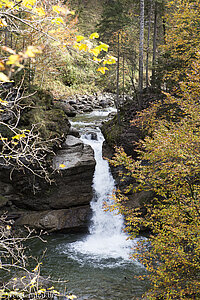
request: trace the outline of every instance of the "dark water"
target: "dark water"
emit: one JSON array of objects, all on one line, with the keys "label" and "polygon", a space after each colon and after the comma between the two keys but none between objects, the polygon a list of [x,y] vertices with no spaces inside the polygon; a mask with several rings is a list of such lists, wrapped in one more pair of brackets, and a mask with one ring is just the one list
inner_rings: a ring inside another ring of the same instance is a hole
[{"label": "dark water", "polygon": [[[141,299],[142,294],[148,289],[148,282],[138,280],[133,277],[136,275],[144,275],[146,272],[144,267],[140,264],[131,260],[125,260],[122,258],[104,258],[88,256],[88,257],[74,251],[72,245],[78,241],[83,240],[87,237],[83,235],[71,235],[57,234],[48,236],[46,238],[47,243],[37,240],[33,241],[29,246],[33,255],[41,258],[42,262],[41,271],[41,275],[45,276],[49,276],[54,280],[69,281],[66,283],[58,283],[54,282],[51,284],[61,291],[61,292],[65,290],[74,294],[81,300],[85,299],[92,300],[108,299],[112,300],[117,299],[122,300]],[[43,256],[44,249],[46,251],[44,257]]]}]

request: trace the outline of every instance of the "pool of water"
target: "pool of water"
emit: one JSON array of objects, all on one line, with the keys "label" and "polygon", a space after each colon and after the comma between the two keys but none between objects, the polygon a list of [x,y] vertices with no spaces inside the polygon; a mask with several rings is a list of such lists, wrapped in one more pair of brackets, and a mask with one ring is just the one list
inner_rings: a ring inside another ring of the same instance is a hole
[{"label": "pool of water", "polygon": [[[42,262],[41,271],[41,275],[46,276],[50,276],[52,280],[69,281],[66,283],[60,283],[52,282],[53,285],[62,292],[66,291],[75,294],[79,300],[101,300],[99,299],[108,300],[125,299],[129,300],[137,299],[141,299],[142,294],[148,289],[148,282],[135,279],[134,276],[143,275],[146,273],[145,268],[139,263],[128,258],[120,257],[108,257],[99,255],[85,254],[78,251],[76,245],[78,243],[82,242],[89,237],[86,235],[76,235],[54,234],[46,237],[47,244],[37,240],[31,242],[30,247],[32,255],[41,258]],[[45,255],[43,255],[45,250]]]}]

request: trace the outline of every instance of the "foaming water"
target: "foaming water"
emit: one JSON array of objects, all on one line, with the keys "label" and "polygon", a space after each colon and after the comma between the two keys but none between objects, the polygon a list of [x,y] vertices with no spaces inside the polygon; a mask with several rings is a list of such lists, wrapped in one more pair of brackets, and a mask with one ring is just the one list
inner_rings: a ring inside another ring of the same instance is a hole
[{"label": "foaming water", "polygon": [[109,108],[108,108],[102,111],[96,110],[95,110],[88,115],[92,117],[95,116],[99,116],[103,117],[107,116],[111,113],[115,113],[117,112],[116,108],[111,107]]},{"label": "foaming water", "polygon": [[94,196],[91,205],[93,215],[90,228],[90,233],[86,238],[67,245],[65,250],[72,258],[77,260],[82,263],[89,262],[107,267],[109,267],[123,264],[128,262],[131,250],[137,241],[128,240],[126,235],[123,230],[123,217],[116,212],[104,211],[104,203],[112,204],[112,196],[115,186],[114,180],[110,171],[108,162],[102,158],[102,146],[104,138],[100,130],[96,128],[95,135],[90,134],[84,134],[81,138],[85,143],[90,145],[94,150],[96,165],[93,181]]},{"label": "foaming water", "polygon": [[80,131],[88,128],[96,128],[101,125],[101,122],[106,119],[108,118],[111,113],[116,113],[116,109],[112,107],[101,110],[94,110],[93,112],[82,115],[79,115],[74,118],[70,121],[72,125],[73,126],[77,127]]}]

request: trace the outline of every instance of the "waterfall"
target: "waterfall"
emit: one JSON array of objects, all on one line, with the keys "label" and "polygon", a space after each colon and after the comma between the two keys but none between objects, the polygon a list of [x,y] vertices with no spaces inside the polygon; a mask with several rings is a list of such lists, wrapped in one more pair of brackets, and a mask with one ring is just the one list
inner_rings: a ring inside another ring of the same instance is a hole
[{"label": "waterfall", "polygon": [[[108,114],[114,109],[106,109],[108,110],[95,111],[89,114],[80,115],[71,121],[72,126],[76,127],[82,135],[81,139],[88,144],[94,149],[96,164],[93,181],[93,188],[94,194],[91,206],[93,213],[89,234],[54,234],[47,236],[48,243],[43,244],[39,239],[34,240],[36,252],[33,254],[39,258],[45,248],[48,254],[44,257],[42,272],[48,276],[51,275],[55,282],[60,279],[68,281],[67,287],[68,291],[77,296],[79,300],[100,299],[118,300],[127,299],[141,299],[143,294],[147,288],[147,280],[139,281],[134,277],[146,274],[144,267],[136,260],[128,259],[141,236],[133,240],[127,240],[127,236],[123,231],[123,217],[113,212],[108,212],[104,211],[103,206],[104,201],[112,204],[112,195],[115,184],[109,168],[108,162],[102,158],[102,146],[104,138],[98,127],[105,118],[106,121]],[[62,289],[66,288],[65,283]]]},{"label": "waterfall", "polygon": [[81,138],[85,143],[90,145],[94,150],[96,165],[93,181],[93,186],[94,196],[91,205],[93,215],[90,228],[90,234],[83,240],[71,244],[71,250],[74,252],[95,258],[102,259],[119,259],[125,260],[129,259],[130,248],[133,246],[132,241],[127,240],[127,236],[123,231],[123,217],[116,212],[104,211],[104,204],[105,200],[108,204],[112,204],[112,194],[115,187],[114,180],[110,171],[108,162],[102,158],[102,146],[104,138],[100,130],[97,127],[93,134],[89,133],[84,134]]}]

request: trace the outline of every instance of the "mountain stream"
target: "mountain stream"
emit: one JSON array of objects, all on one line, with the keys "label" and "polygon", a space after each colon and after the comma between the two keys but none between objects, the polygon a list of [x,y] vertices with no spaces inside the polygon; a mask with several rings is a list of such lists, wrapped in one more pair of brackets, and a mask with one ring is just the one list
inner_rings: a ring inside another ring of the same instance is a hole
[{"label": "mountain stream", "polygon": [[128,240],[126,235],[123,230],[123,217],[115,212],[108,212],[103,209],[103,202],[112,203],[112,195],[115,185],[114,180],[110,171],[108,162],[102,158],[102,146],[104,138],[98,126],[102,120],[106,118],[113,109],[108,109],[103,111],[95,111],[86,115],[81,115],[71,120],[72,126],[78,128],[83,142],[89,144],[94,150],[96,162],[96,166],[93,181],[93,188],[94,194],[91,206],[93,214],[88,234],[55,234],[49,235],[46,239],[48,243],[42,244],[39,240],[32,245],[33,251],[35,256],[42,256],[42,252],[46,247],[46,252],[43,259],[42,275],[50,275],[53,279],[67,280],[67,291],[76,295],[78,300],[126,300],[141,299],[141,295],[145,292],[149,282],[136,280],[133,276],[145,275],[145,268],[138,262],[130,259],[130,254],[134,251],[138,238],[134,240]]}]

